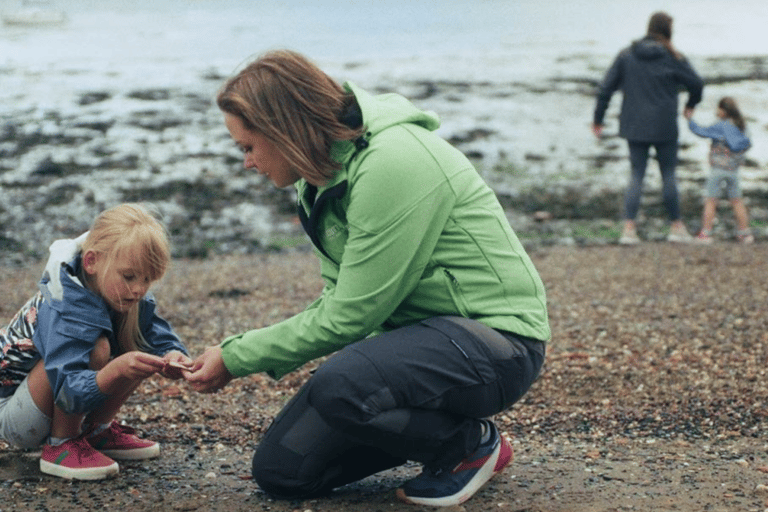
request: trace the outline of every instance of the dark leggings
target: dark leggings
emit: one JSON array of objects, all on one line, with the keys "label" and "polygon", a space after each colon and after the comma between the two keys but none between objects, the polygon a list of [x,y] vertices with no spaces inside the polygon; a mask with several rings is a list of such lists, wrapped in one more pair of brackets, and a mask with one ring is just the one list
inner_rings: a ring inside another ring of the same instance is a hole
[{"label": "dark leggings", "polygon": [[285,498],[304,498],[326,493],[334,488],[413,460],[431,467],[452,467],[478,447],[480,435],[480,419],[503,411],[524,395],[538,375],[544,359],[544,346],[542,342],[500,333],[475,321],[454,317],[437,317],[347,346],[324,363],[277,416],[259,445],[253,459],[253,477],[261,488],[273,496]]},{"label": "dark leggings", "polygon": [[662,179],[662,192],[663,202],[671,221],[676,221],[680,219],[678,192],[676,182],[675,170],[677,162],[677,141],[656,142],[658,143],[632,141],[628,141],[631,170],[630,181],[625,196],[625,218],[629,220],[635,220],[639,209],[642,192],[642,185],[647,166],[650,147],[654,145]]}]

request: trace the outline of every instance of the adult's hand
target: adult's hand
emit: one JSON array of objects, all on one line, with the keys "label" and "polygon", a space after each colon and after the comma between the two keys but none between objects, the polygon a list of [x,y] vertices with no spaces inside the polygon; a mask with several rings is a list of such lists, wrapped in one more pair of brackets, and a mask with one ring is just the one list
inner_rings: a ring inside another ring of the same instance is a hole
[{"label": "adult's hand", "polygon": [[229,383],[234,377],[225,366],[222,355],[222,350],[220,346],[207,347],[202,355],[197,358],[193,363],[191,368],[182,372],[185,378],[190,384],[194,390],[203,393],[215,393]]},{"label": "adult's hand", "polygon": [[599,124],[593,124],[592,127],[593,134],[598,138],[602,137],[603,125]]}]

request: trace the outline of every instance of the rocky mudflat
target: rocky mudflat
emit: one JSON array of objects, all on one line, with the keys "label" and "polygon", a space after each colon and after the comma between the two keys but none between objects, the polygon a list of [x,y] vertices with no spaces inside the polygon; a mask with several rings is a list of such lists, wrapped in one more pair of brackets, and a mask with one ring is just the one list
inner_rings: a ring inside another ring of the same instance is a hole
[{"label": "rocky mudflat", "polygon": [[[0,77],[9,88],[0,116],[0,259],[18,265],[44,257],[52,240],[82,233],[98,212],[121,201],[150,201],[158,206],[171,233],[176,256],[201,257],[217,254],[248,254],[307,244],[294,216],[294,191],[276,189],[254,172],[243,170],[241,156],[230,140],[212,99],[225,76],[214,69],[174,87],[122,88],[119,80],[91,89],[62,86],[54,90],[41,80],[56,81],[56,76],[31,76],[13,69],[2,68]],[[596,141],[590,130],[595,89],[610,59],[578,54],[558,60],[544,77],[525,77],[518,81],[496,80],[463,81],[429,80],[413,76],[382,77],[372,84],[364,63],[333,69],[336,76],[358,80],[373,92],[399,91],[423,108],[436,111],[444,120],[439,132],[474,160],[507,209],[512,226],[531,244],[615,244],[627,171],[625,142],[616,136],[619,96],[612,100],[605,137]],[[711,57],[692,60],[707,82],[705,97],[696,115],[702,125],[714,120],[714,105],[722,94],[737,97],[749,123],[753,147],[742,170],[743,187],[758,239],[768,239],[768,56],[747,57]],[[690,134],[681,121],[681,143],[679,175],[683,214],[692,230],[697,230],[706,165],[707,142]],[[660,205],[658,173],[652,164],[648,172],[640,229],[648,240],[662,239],[667,225]],[[731,213],[724,209],[716,236],[725,239],[731,236]]]},{"label": "rocky mudflat", "polygon": [[[513,439],[516,461],[465,504],[447,510],[455,512],[617,512],[621,511],[762,512],[768,508],[768,388],[766,384],[768,273],[764,242],[749,246],[721,243],[706,247],[650,243],[639,246],[542,247],[531,252],[547,288],[553,335],[542,375],[522,401],[494,419]],[[13,450],[0,442],[0,509],[19,512],[112,510],[153,511],[211,511],[336,512],[429,510],[398,503],[393,489],[420,470],[417,465],[404,466],[341,489],[325,499],[276,502],[261,492],[250,478],[250,462],[255,446],[279,409],[305,381],[317,363],[311,363],[276,382],[261,374],[238,379],[215,395],[198,395],[182,382],[153,378],[142,384],[118,418],[164,445],[159,460],[122,463],[120,476],[106,482],[70,482],[39,474],[38,453]],[[173,324],[194,355],[230,334],[274,323],[304,308],[322,289],[314,256],[301,250],[275,254],[178,260],[156,291],[161,313]],[[25,268],[0,267],[0,317],[8,319],[34,290],[41,262]]]}]

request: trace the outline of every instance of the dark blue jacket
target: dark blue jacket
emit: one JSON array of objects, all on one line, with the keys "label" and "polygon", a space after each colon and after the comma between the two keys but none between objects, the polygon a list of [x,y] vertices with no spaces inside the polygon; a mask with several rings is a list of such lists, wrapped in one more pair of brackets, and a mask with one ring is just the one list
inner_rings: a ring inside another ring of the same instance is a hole
[{"label": "dark blue jacket", "polygon": [[[28,303],[36,306],[33,311],[27,311],[23,316],[32,321],[28,325],[34,347],[44,361],[45,369],[53,390],[55,404],[68,413],[85,413],[98,408],[106,398],[96,384],[96,372],[89,368],[90,356],[96,341],[102,335],[107,336],[113,349],[113,355],[118,355],[113,318],[115,313],[100,296],[82,285],[77,277],[80,273],[81,259],[79,254],[73,261],[60,265],[60,273],[54,279],[60,287],[59,292],[51,293],[51,280],[46,272],[39,285],[42,299]],[[140,301],[139,323],[141,332],[149,346],[148,352],[160,356],[175,349],[188,355],[186,349],[168,323],[155,313],[155,300],[149,295]]]},{"label": "dark blue jacket", "polygon": [[687,61],[681,56],[675,55],[660,43],[650,38],[644,38],[634,43],[628,48],[619,53],[606,75],[599,88],[593,122],[601,126],[612,95],[618,90],[622,90],[623,98],[621,110],[619,135],[627,140],[641,142],[663,142],[676,141],[678,137],[677,117],[678,113],[678,95],[682,87],[688,91],[688,100],[685,107],[693,108],[702,98],[703,81]]}]

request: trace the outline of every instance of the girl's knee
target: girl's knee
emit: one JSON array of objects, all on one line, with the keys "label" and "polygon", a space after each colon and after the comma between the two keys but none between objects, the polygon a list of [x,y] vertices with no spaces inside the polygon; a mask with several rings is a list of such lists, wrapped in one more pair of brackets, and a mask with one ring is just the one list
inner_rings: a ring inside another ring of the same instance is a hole
[{"label": "girl's knee", "polygon": [[109,341],[106,336],[101,336],[96,342],[90,357],[90,368],[93,370],[99,370],[105,367],[109,362],[111,355],[111,350]]}]

